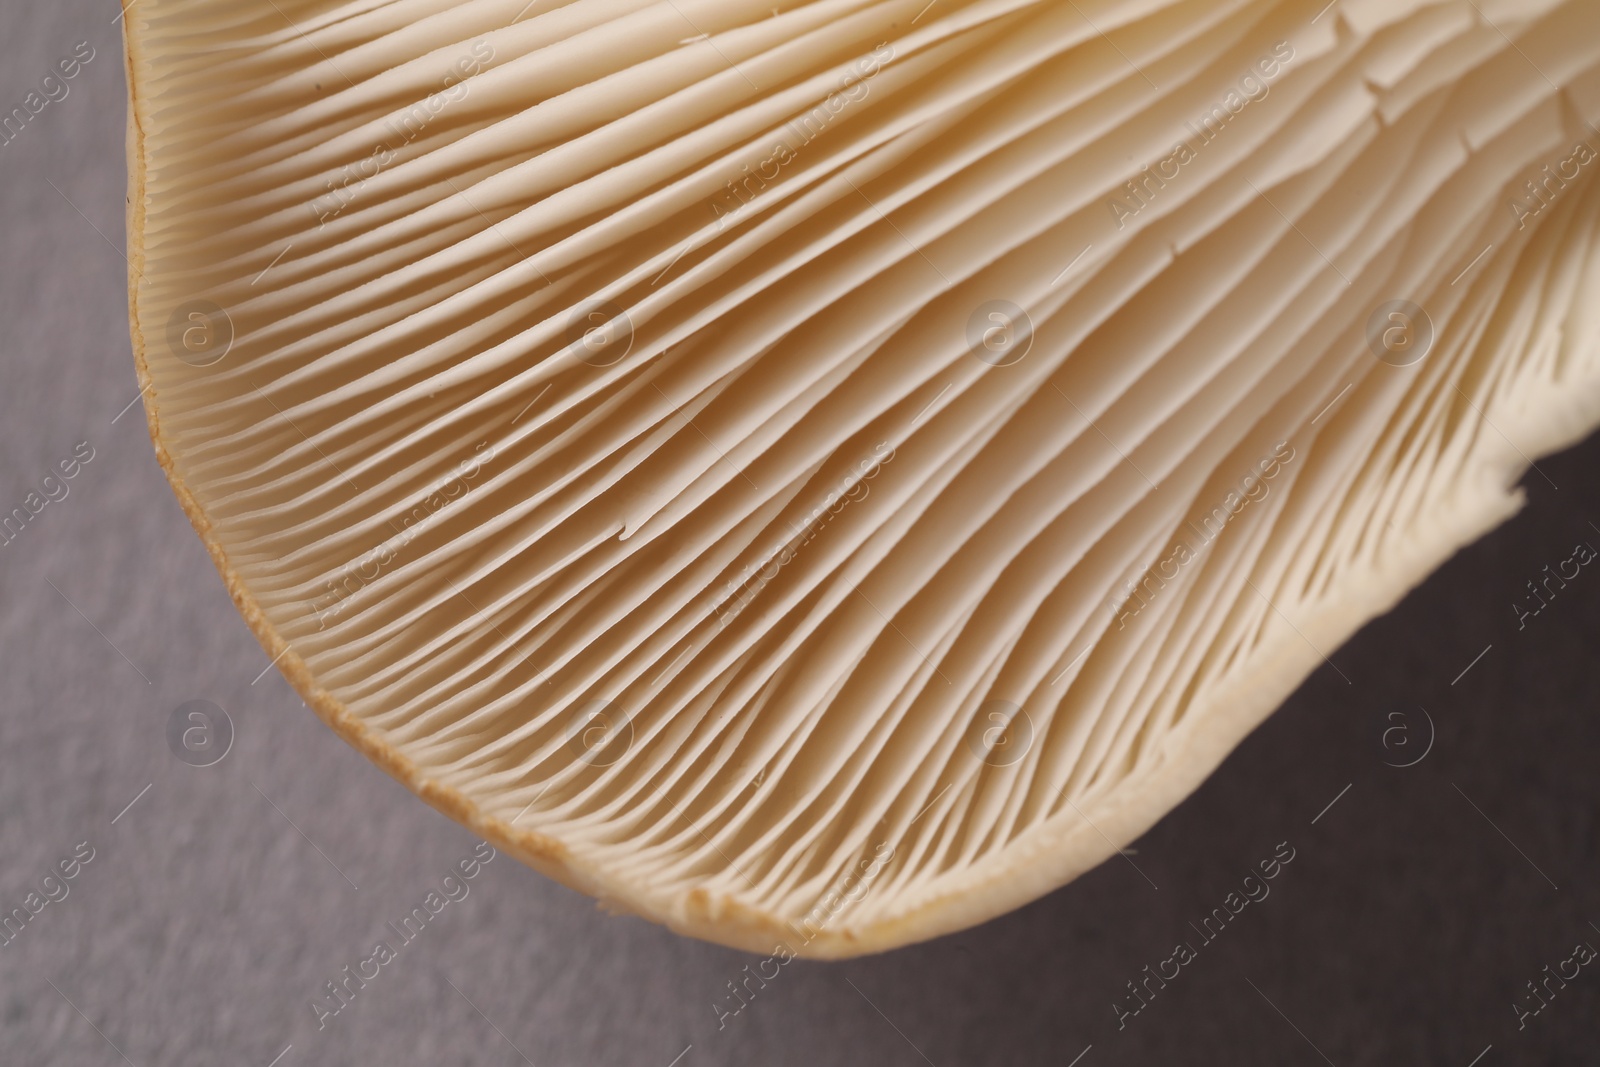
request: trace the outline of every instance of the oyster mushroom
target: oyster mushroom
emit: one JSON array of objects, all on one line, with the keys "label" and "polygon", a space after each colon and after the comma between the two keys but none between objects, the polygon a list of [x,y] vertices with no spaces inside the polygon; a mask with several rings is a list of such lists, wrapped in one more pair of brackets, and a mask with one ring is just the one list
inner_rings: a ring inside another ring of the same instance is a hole
[{"label": "oyster mushroom", "polygon": [[551,877],[682,932],[751,950],[828,957],[880,950],[972,925],[1037,897],[1112,855],[1180,800],[1338,644],[1461,546],[1516,511],[1521,473],[1598,422],[1600,7],[1587,2],[1043,2],[1039,0],[665,0],[142,0],[129,7],[132,334],[156,452],[246,619],[287,678],[333,729],[435,806]]}]

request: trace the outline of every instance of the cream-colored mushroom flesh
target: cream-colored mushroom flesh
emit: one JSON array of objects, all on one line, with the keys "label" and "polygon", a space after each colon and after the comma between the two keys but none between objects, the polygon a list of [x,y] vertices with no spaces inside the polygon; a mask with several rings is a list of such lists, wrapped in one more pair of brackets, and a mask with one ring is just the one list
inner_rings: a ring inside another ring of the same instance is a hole
[{"label": "cream-colored mushroom flesh", "polygon": [[1588,0],[1313,0],[806,0],[137,0],[124,15],[132,100],[130,230],[133,341],[158,457],[267,653],[329,725],[431,803],[561,882],[685,933],[757,951],[835,957],[884,949],[976,924],[1057,888],[1150,828],[1364,621],[1389,607],[1453,551],[1516,511],[1527,465],[1600,422],[1600,6]]}]

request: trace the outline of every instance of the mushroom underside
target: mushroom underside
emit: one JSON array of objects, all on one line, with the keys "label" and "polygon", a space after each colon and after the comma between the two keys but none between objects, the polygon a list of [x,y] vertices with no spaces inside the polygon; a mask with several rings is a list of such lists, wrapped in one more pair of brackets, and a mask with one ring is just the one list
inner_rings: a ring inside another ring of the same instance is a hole
[{"label": "mushroom underside", "polygon": [[677,930],[754,951],[837,957],[885,949],[974,924],[1035,898],[1114,854],[1190,792],[1302,680],[1352,632],[1518,506],[1523,471],[1600,423],[1599,6],[1576,1],[1299,4],[1242,0],[816,0],[786,9],[736,0],[236,0],[139,0],[125,12],[130,88],[130,290],[135,354],[157,454],[249,624],[300,694],[331,726],[431,803],[554,878]]}]

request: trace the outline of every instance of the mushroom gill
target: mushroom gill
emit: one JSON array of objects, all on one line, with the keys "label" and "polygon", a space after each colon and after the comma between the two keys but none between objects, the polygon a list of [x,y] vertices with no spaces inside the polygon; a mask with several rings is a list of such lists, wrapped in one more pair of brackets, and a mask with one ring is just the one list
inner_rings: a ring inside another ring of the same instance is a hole
[{"label": "mushroom gill", "polygon": [[131,329],[156,452],[245,617],[292,684],[335,730],[433,804],[553,878],[688,934],[754,950],[845,957],[969,926],[1037,897],[1110,856],[1171,808],[1349,634],[1519,505],[1515,481],[1532,461],[1600,423],[1599,4],[1550,0],[805,0],[140,0],[129,5]]}]

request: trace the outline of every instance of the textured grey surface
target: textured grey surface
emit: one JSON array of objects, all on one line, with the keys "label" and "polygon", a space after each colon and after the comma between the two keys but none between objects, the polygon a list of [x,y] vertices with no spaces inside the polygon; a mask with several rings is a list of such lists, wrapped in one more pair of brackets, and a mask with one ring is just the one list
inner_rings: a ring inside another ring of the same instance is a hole
[{"label": "textured grey surface", "polygon": [[[1125,1064],[1453,1064],[1547,1063],[1594,1063],[1600,967],[1586,969],[1519,1032],[1512,999],[1581,940],[1600,946],[1599,690],[1593,670],[1600,623],[1600,576],[1585,573],[1520,633],[1510,606],[1526,582],[1585,538],[1600,546],[1600,442],[1541,463],[1525,514],[1457,559],[1333,657],[1343,675],[1325,667],[1193,797],[1119,859],[1036,904],[974,931],[844,966],[791,962],[735,1016],[726,986],[753,958],[680,938],[635,919],[615,917],[501,856],[320,1029],[312,1002],[346,965],[356,966],[477,844],[327,732],[266,662],[173,499],[148,444],[135,394],[123,294],[124,86],[115,6],[104,0],[0,1],[0,112],[22,103],[58,59],[86,40],[96,57],[0,156],[0,512],[19,506],[82,441],[95,456],[0,554],[0,912],[17,908],[82,841],[95,856],[0,952],[0,1064],[138,1065],[463,1064],[613,1065],[814,1064]],[[1246,869],[1287,839],[1297,856],[1256,903],[1120,1031],[1112,1003],[1242,879]],[[165,734],[174,707],[197,698],[223,706],[238,734],[222,762],[198,769],[173,758]],[[1403,771],[1427,738],[1420,705],[1438,727],[1428,757]]]}]

